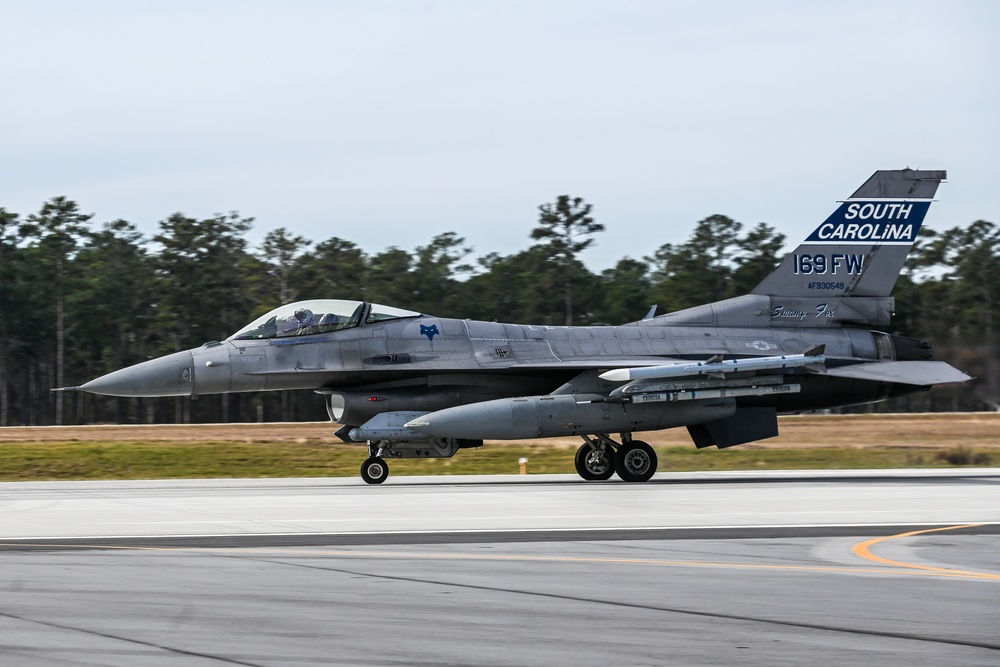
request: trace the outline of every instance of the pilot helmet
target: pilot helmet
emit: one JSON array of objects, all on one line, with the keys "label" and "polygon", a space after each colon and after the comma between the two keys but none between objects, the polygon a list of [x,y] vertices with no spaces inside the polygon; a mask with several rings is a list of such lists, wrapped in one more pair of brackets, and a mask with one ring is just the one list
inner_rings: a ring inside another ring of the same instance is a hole
[{"label": "pilot helmet", "polygon": [[305,323],[311,321],[313,317],[313,314],[311,310],[304,308],[295,309],[294,316],[300,323]]}]

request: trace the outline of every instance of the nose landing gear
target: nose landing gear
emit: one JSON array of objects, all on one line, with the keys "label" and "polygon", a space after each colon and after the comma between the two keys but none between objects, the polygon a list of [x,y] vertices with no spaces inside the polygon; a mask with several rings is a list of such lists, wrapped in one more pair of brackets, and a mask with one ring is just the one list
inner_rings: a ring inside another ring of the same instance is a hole
[{"label": "nose landing gear", "polygon": [[383,457],[384,454],[391,453],[391,448],[387,448],[381,443],[374,441],[370,441],[368,446],[369,456],[363,463],[360,470],[361,478],[368,484],[381,484],[386,480],[389,474],[389,468],[387,463]]},{"label": "nose landing gear", "polygon": [[385,460],[376,456],[371,456],[365,460],[361,467],[360,472],[362,479],[369,484],[380,484],[386,480],[389,473],[389,469]]}]

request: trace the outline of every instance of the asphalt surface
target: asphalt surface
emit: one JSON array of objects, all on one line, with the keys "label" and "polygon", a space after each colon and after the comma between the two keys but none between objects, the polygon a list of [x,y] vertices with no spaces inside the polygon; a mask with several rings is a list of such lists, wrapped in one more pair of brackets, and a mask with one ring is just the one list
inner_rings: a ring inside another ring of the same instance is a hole
[{"label": "asphalt surface", "polygon": [[1000,470],[994,470],[663,474],[646,484],[589,483],[562,476],[483,478],[391,478],[383,487],[368,487],[356,480],[217,480],[0,484],[0,665],[722,665],[1000,665]]}]

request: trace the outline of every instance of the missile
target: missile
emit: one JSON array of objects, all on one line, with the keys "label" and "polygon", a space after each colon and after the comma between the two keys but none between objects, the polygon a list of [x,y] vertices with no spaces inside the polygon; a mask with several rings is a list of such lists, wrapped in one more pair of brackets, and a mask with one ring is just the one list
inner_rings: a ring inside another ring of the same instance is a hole
[{"label": "missile", "polygon": [[715,357],[705,362],[680,363],[645,367],[613,369],[600,374],[600,379],[615,382],[697,376],[723,377],[727,373],[797,368],[809,366],[822,366],[825,362],[822,346],[817,346],[803,354],[756,357],[727,360]]}]

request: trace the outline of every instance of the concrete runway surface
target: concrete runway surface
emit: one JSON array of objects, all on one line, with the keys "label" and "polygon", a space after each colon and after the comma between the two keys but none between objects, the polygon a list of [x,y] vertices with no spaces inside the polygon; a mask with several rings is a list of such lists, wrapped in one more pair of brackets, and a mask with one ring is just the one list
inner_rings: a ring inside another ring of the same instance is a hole
[{"label": "concrete runway surface", "polygon": [[1000,665],[1000,469],[658,474],[649,484],[587,483],[568,476],[392,478],[380,488],[356,480],[204,480],[0,484],[0,665],[844,665]]}]

